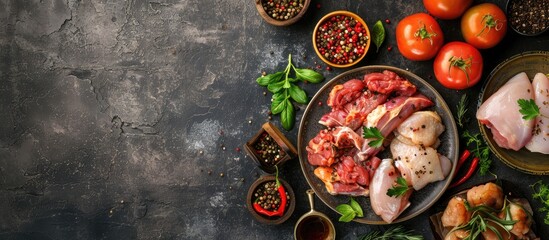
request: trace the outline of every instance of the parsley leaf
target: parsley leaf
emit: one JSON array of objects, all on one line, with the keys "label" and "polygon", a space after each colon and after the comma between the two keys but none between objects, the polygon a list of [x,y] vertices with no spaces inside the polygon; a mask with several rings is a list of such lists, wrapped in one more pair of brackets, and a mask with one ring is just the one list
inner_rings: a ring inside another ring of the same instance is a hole
[{"label": "parsley leaf", "polygon": [[519,112],[523,115],[522,119],[529,120],[534,119],[538,116],[540,115],[540,111],[534,100],[532,99],[527,100],[523,99],[519,99],[517,102],[520,108]]},{"label": "parsley leaf", "polygon": [[405,179],[402,177],[398,177],[396,181],[396,186],[393,186],[393,188],[388,189],[386,194],[391,197],[399,197],[405,194],[410,189],[407,183],[406,179]]},{"label": "parsley leaf", "polygon": [[363,127],[363,137],[367,139],[374,139],[367,144],[371,147],[375,147],[376,148],[381,147],[385,138],[384,137],[379,130],[375,127]]},{"label": "parsley leaf", "polygon": [[546,212],[545,218],[544,219],[544,223],[549,226],[549,185],[546,184],[540,180],[532,185],[530,185],[533,191],[532,198],[539,200],[542,204],[544,206],[539,209],[540,212]]}]

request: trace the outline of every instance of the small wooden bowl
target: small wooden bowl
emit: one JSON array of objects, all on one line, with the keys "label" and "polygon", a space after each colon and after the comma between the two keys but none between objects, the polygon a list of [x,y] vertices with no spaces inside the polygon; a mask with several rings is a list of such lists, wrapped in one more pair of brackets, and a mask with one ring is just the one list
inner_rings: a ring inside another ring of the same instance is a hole
[{"label": "small wooden bowl", "polygon": [[248,191],[246,201],[247,207],[253,217],[257,220],[262,223],[275,225],[280,224],[288,220],[293,213],[296,205],[295,196],[294,192],[291,186],[285,181],[279,177],[280,182],[286,191],[289,197],[285,212],[282,217],[276,216],[270,217],[258,213],[254,210],[253,205],[255,200],[254,193],[259,186],[268,182],[272,182],[276,180],[274,175],[267,175],[261,177],[254,182],[250,187]]},{"label": "small wooden bowl", "polygon": [[285,20],[279,20],[275,19],[268,15],[268,14],[263,7],[262,4],[263,1],[269,1],[267,0],[256,0],[255,3],[256,3],[256,7],[261,17],[268,23],[277,26],[287,26],[295,23],[301,19],[307,10],[310,4],[311,0],[304,0],[303,5],[303,7],[299,13],[293,17],[289,19]]},{"label": "small wooden bowl", "polygon": [[[330,66],[338,68],[345,68],[350,67],[356,64],[362,60],[366,55],[369,49],[371,42],[371,37],[369,29],[367,25],[363,19],[356,14],[348,11],[339,10],[341,11],[335,11],[328,14],[321,18],[315,27],[313,32],[312,39],[314,49],[316,53],[323,62]],[[368,37],[367,41],[364,47],[364,53],[357,59],[351,63],[345,64],[337,64],[330,61],[322,55],[317,47],[316,38],[317,33],[319,28],[329,18],[340,15],[351,17],[361,23],[365,30]]]},{"label": "small wooden bowl", "polygon": [[[279,168],[287,161],[292,159],[297,156],[297,150],[293,144],[283,135],[277,127],[270,122],[265,122],[261,129],[257,132],[255,136],[250,139],[244,146],[245,150],[248,154],[254,161],[259,168],[268,173],[275,173],[276,170],[275,165]],[[277,143],[281,150],[285,152],[285,156],[284,156],[273,165],[261,160],[264,159],[257,153],[254,146],[257,141],[261,138],[263,134],[268,134]]]}]

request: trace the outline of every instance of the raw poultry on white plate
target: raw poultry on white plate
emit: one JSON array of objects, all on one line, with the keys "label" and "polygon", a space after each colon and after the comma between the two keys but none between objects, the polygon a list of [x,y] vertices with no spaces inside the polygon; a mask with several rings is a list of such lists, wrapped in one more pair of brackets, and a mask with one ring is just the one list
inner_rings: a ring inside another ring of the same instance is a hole
[{"label": "raw poultry on white plate", "polygon": [[534,91],[534,97],[536,105],[538,106],[540,111],[540,115],[536,119],[534,124],[533,135],[531,141],[527,143],[525,147],[529,150],[533,152],[538,152],[546,154],[549,154],[549,79],[545,74],[541,73],[537,73],[534,78],[532,83]]}]

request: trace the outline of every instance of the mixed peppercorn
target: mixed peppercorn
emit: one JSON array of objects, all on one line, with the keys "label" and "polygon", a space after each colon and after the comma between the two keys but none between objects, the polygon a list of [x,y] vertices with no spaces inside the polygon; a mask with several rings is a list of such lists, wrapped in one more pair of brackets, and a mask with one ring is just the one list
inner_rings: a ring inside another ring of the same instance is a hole
[{"label": "mixed peppercorn", "polygon": [[262,6],[266,13],[272,18],[278,20],[287,20],[292,18],[296,16],[303,9],[304,5],[304,0],[262,0]]},{"label": "mixed peppercorn", "polygon": [[367,52],[365,48],[369,39],[365,27],[357,20],[349,16],[338,15],[332,17],[321,23],[315,37],[316,47],[322,56],[329,61],[335,64],[343,65],[352,63],[357,60]]},{"label": "mixed peppercorn", "polygon": [[286,154],[269,134],[263,133],[254,145],[255,150],[256,154],[261,162],[266,165],[273,166],[277,164],[280,160],[286,156]]},{"label": "mixed peppercorn", "polygon": [[267,182],[261,185],[255,190],[254,194],[255,200],[253,204],[253,207],[256,212],[263,215],[271,217],[274,216],[283,216],[287,205],[290,198],[284,187],[281,183],[278,178],[278,167],[276,173],[275,181]]}]

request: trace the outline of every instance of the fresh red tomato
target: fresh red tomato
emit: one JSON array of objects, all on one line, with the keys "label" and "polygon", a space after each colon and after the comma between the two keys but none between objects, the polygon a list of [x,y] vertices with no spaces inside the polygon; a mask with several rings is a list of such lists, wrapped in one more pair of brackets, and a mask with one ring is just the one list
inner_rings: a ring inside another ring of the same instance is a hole
[{"label": "fresh red tomato", "polygon": [[432,15],[438,18],[446,20],[455,19],[461,16],[465,11],[471,4],[473,0],[423,0],[423,3],[427,11]]},{"label": "fresh red tomato", "polygon": [[429,60],[436,56],[444,41],[443,33],[439,25],[435,19],[426,13],[417,13],[406,17],[397,24],[396,33],[397,46],[402,55],[408,59],[418,61]]},{"label": "fresh red tomato", "polygon": [[435,77],[441,84],[447,88],[460,90],[471,87],[478,83],[481,77],[483,69],[483,59],[481,53],[474,47],[468,43],[460,42],[450,42],[443,46],[436,57],[433,65]]},{"label": "fresh red tomato", "polygon": [[507,30],[507,19],[505,14],[497,5],[490,3],[484,3],[472,7],[466,11],[461,20],[461,31],[466,42],[479,49],[484,49],[493,47],[501,41],[505,35]]}]

